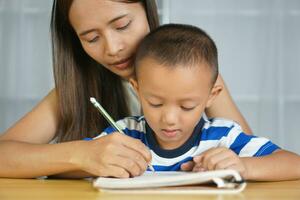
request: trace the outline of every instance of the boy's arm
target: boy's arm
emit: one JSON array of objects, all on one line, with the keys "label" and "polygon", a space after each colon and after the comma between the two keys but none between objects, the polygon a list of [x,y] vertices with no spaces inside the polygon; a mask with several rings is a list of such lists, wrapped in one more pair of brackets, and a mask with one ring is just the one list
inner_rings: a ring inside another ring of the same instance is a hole
[{"label": "boy's arm", "polygon": [[278,181],[287,180],[300,179],[300,156],[294,153],[284,150],[276,150],[275,152],[267,156],[259,157],[246,157],[240,158],[244,164],[246,168],[247,173],[244,178],[248,180],[265,181]]}]

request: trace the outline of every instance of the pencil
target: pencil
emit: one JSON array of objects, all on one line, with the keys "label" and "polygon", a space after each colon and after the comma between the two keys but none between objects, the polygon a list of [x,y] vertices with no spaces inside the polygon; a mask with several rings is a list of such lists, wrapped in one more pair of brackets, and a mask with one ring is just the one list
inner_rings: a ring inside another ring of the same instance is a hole
[{"label": "pencil", "polygon": [[[97,101],[93,96],[92,98],[91,96],[90,101],[98,110],[102,115],[109,123],[114,129],[123,134],[125,134],[122,130],[122,129],[118,127],[118,126],[114,120],[112,118],[105,110],[101,105],[101,104],[97,102]],[[148,166],[150,170],[154,172],[155,171],[152,165],[148,163]]]}]

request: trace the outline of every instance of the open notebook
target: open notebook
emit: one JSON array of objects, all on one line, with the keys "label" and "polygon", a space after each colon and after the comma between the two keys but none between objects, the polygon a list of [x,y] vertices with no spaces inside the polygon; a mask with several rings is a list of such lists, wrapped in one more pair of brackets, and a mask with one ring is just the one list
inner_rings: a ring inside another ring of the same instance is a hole
[{"label": "open notebook", "polygon": [[246,184],[241,177],[238,172],[231,170],[215,170],[217,171],[197,172],[146,172],[142,175],[137,177],[131,178],[122,179],[116,178],[108,178],[100,177],[94,180],[93,186],[97,188],[103,192],[126,193],[146,193],[189,194],[198,194],[233,193],[238,193],[242,191],[246,186]]}]

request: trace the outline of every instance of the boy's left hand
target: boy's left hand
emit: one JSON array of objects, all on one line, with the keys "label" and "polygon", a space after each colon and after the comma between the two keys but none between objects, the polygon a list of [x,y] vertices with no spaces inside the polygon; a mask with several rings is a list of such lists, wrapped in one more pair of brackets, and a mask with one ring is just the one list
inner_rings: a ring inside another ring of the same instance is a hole
[{"label": "boy's left hand", "polygon": [[241,176],[245,178],[247,173],[247,171],[246,167],[241,158],[237,155],[231,150],[227,148],[223,147],[215,147],[217,148],[212,148],[193,158],[193,161],[190,161],[181,165],[181,169],[184,171],[192,171],[197,172],[202,171],[226,169],[233,169],[237,171],[241,174]]}]

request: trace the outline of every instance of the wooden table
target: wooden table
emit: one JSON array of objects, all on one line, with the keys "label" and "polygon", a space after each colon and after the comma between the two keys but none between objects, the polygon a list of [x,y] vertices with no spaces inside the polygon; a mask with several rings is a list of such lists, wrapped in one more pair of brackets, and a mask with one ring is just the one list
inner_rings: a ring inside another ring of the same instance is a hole
[{"label": "wooden table", "polygon": [[26,200],[32,200],[36,199],[47,200],[60,199],[65,200],[69,199],[74,200],[84,199],[85,200],[157,200],[169,199],[176,200],[219,200],[259,200],[263,199],[280,200],[290,199],[293,200],[300,200],[300,181],[266,182],[257,182],[249,183],[244,191],[237,195],[128,195],[101,193],[93,188],[90,181],[86,180],[47,180],[25,179],[0,179],[0,200],[15,200],[19,199]]}]

